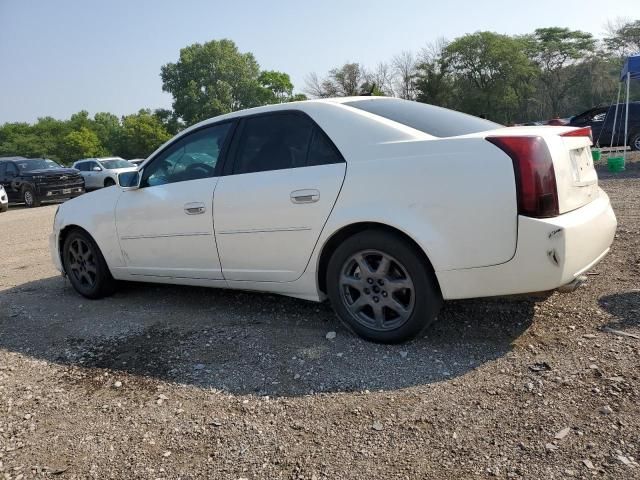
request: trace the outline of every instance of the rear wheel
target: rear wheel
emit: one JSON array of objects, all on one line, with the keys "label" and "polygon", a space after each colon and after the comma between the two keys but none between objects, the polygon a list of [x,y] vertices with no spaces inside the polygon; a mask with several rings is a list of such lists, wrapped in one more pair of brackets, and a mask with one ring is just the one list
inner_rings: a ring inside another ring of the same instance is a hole
[{"label": "rear wheel", "polygon": [[369,340],[385,343],[396,343],[410,339],[435,320],[442,303],[442,298],[432,272],[418,251],[400,236],[383,231],[369,230],[352,236],[336,249],[329,262],[327,273],[327,287],[330,300],[338,316],[356,333]]},{"label": "rear wheel", "polygon": [[113,179],[109,177],[110,178],[105,179],[104,184],[105,189],[107,187],[113,186],[116,184],[114,180]]},{"label": "rear wheel", "polygon": [[76,291],[85,297],[92,299],[102,298],[115,292],[116,283],[111,275],[107,265],[97,245],[89,234],[81,230],[74,230],[65,238],[62,255],[65,272]]},{"label": "rear wheel", "polygon": [[638,151],[640,151],[640,132],[637,132],[631,135],[629,143],[631,150]]},{"label": "rear wheel", "polygon": [[28,208],[38,207],[42,204],[34,189],[29,186],[24,186],[22,195],[24,204]]}]

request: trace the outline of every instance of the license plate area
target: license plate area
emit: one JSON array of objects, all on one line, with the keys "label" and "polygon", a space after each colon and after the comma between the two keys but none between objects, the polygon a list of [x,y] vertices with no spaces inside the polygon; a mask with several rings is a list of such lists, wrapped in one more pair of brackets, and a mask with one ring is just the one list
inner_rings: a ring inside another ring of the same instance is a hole
[{"label": "license plate area", "polygon": [[591,153],[588,147],[570,150],[570,159],[572,167],[572,174],[574,183],[580,183],[588,181],[588,183],[592,183],[594,167]]},{"label": "license plate area", "polygon": [[62,194],[69,194],[73,191],[72,190],[71,188],[67,188],[62,190]]}]

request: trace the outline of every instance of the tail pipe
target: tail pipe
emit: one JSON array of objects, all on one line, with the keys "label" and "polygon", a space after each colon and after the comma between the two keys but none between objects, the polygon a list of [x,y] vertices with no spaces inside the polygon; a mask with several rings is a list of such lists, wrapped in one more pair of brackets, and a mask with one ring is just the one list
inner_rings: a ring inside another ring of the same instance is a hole
[{"label": "tail pipe", "polygon": [[587,282],[587,277],[584,275],[580,275],[570,282],[558,288],[557,291],[561,293],[569,293],[573,292],[583,285]]}]

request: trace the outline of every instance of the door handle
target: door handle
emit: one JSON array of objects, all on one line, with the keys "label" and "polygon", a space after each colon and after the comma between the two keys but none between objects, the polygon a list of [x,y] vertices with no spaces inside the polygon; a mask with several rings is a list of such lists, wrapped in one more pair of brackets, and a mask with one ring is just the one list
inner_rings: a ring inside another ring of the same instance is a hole
[{"label": "door handle", "polygon": [[320,198],[320,194],[319,190],[313,189],[305,189],[301,190],[298,190],[291,192],[290,197],[291,201],[295,204],[312,203],[317,202]]},{"label": "door handle", "polygon": [[191,215],[195,215],[205,213],[206,209],[205,205],[203,203],[199,202],[189,202],[191,203],[186,203],[184,206],[184,210],[186,214]]}]

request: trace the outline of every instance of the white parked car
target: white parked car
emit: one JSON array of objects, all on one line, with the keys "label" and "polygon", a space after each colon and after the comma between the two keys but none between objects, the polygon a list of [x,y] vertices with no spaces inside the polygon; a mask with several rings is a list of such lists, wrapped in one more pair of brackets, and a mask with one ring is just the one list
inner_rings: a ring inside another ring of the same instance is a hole
[{"label": "white parked car", "polygon": [[91,200],[72,200],[59,207],[50,239],[53,260],[79,293],[92,299],[113,293],[117,279],[266,291],[316,301],[329,298],[339,317],[357,333],[373,341],[398,342],[414,336],[435,319],[443,300],[537,292],[578,285],[586,272],[607,254],[617,223],[607,195],[599,187],[591,156],[589,130],[564,127],[503,127],[492,122],[434,106],[390,98],[362,97],[318,100],[267,106],[220,116],[188,128],[154,152],[136,171],[119,175],[120,187],[90,193]]},{"label": "white parked car", "polygon": [[0,184],[0,213],[5,212],[8,210],[8,197],[3,185]]},{"label": "white parked car", "polygon": [[83,159],[75,162],[72,167],[79,170],[85,181],[85,188],[88,190],[101,188],[116,185],[118,173],[135,171],[137,167],[128,161],[118,157],[107,157],[105,158],[93,158]]}]

